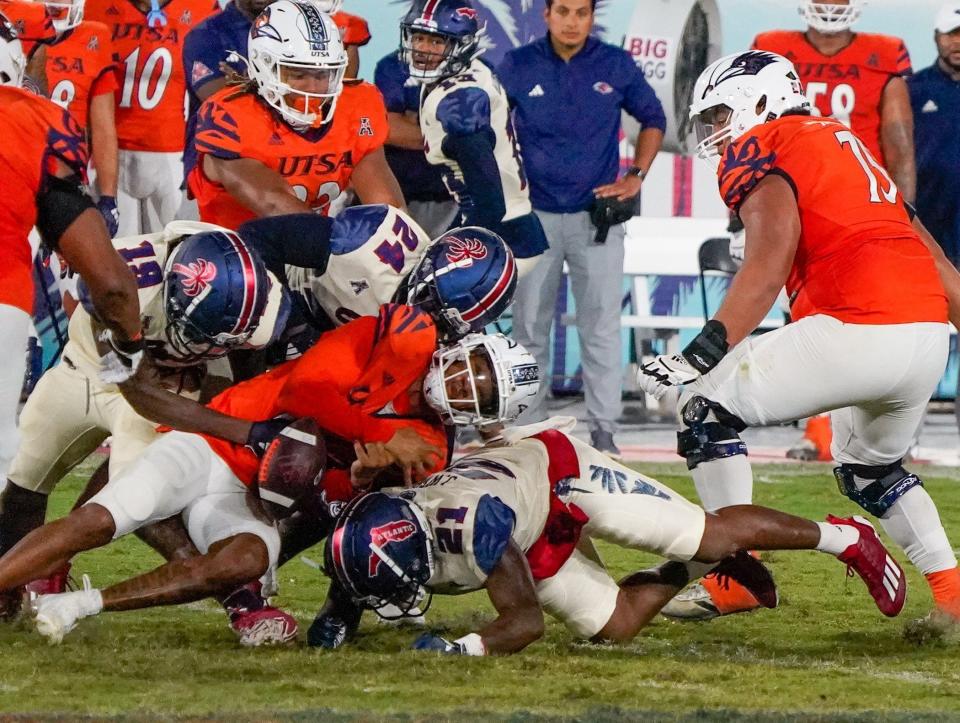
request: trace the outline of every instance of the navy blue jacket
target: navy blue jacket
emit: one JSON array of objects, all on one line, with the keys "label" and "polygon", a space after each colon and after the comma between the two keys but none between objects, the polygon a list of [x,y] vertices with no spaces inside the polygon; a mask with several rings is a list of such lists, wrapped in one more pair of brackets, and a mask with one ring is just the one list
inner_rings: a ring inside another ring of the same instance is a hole
[{"label": "navy blue jacket", "polygon": [[508,52],[496,71],[514,109],[514,122],[531,189],[531,200],[535,209],[557,213],[572,213],[587,209],[593,200],[593,188],[617,180],[619,166],[619,138],[622,109],[637,119],[643,128],[665,129],[666,121],[662,106],[641,70],[625,50],[590,37],[582,49],[566,63],[553,49],[548,36]]}]

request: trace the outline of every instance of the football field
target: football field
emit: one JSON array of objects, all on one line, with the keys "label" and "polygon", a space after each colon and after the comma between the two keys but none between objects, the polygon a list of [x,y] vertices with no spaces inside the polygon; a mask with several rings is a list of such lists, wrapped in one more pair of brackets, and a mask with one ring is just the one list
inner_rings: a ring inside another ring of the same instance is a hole
[{"label": "football field", "polygon": [[[60,647],[49,646],[23,622],[0,627],[0,715],[152,719],[293,720],[379,719],[384,718],[455,720],[556,717],[590,720],[757,720],[943,720],[956,717],[960,700],[960,640],[939,640],[920,646],[903,639],[904,624],[926,613],[932,600],[926,584],[897,551],[911,584],[904,614],[890,621],[878,613],[859,578],[847,579],[841,563],[815,551],[764,555],[780,586],[781,608],[694,624],[671,623],[660,618],[629,646],[597,646],[574,641],[560,625],[548,621],[546,638],[511,658],[454,658],[408,651],[418,631],[388,627],[365,617],[359,640],[336,653],[323,653],[300,646],[287,648],[240,649],[215,603],[104,615],[81,622]],[[844,515],[858,511],[837,492],[828,466],[763,466],[757,469],[756,502],[819,519],[829,512]],[[76,559],[74,574],[88,573],[98,588],[157,564],[158,558],[133,537]],[[297,559],[281,569],[281,604],[301,622],[301,639],[324,595],[325,583],[319,573]],[[428,616],[429,626],[453,638],[466,633],[491,614],[483,592],[436,599]],[[921,470],[955,544],[960,538],[960,482],[950,470]],[[648,566],[654,558],[605,546],[601,550],[616,576]],[[645,465],[643,469],[690,497],[694,491],[683,466]],[[62,514],[79,492],[79,477],[74,477],[54,494],[53,513]],[[320,560],[319,546],[307,554]]]}]

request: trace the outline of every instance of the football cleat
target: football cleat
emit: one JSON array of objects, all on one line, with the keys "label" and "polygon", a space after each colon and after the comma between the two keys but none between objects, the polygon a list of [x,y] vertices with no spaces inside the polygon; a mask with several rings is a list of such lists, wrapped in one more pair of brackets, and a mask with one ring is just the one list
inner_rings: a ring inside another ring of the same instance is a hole
[{"label": "football cleat", "polygon": [[719,616],[752,611],[761,607],[774,608],[778,605],[778,595],[774,581],[768,570],[748,552],[741,551],[722,561],[700,581],[674,597],[661,611],[664,616],[673,619],[687,621],[697,621],[708,620]]},{"label": "football cleat", "polygon": [[864,581],[877,606],[885,616],[894,617],[900,613],[905,603],[907,583],[903,570],[885,548],[872,525],[864,517],[839,518],[829,514],[826,521],[832,524],[854,526],[860,533],[858,541],[850,546],[836,557],[847,565],[848,575],[852,576],[855,571]]},{"label": "football cleat", "polygon": [[80,619],[99,613],[102,608],[102,598],[99,590],[92,589],[88,576],[83,575],[84,590],[39,596],[30,603],[34,613],[37,632],[53,644],[61,643],[65,635],[74,629]]},{"label": "football cleat", "polygon": [[295,640],[299,631],[298,623],[291,615],[280,609],[270,606],[266,606],[256,610],[246,610],[230,613],[230,628],[235,632],[241,645],[251,647],[286,644]]}]

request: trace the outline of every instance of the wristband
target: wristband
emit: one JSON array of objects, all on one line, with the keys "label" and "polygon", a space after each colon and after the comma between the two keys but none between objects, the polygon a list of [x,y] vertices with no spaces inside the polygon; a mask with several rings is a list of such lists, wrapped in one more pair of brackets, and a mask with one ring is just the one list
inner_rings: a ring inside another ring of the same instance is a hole
[{"label": "wristband", "polygon": [[689,364],[702,374],[706,374],[718,364],[730,349],[727,340],[727,332],[725,326],[717,320],[709,320],[698,335],[684,349],[682,354]]},{"label": "wristband", "polygon": [[454,644],[459,645],[464,655],[473,656],[486,656],[486,649],[481,636],[476,633],[471,633],[454,641]]},{"label": "wristband", "polygon": [[625,173],[625,175],[638,177],[642,180],[646,177],[647,171],[637,166],[631,166]]}]

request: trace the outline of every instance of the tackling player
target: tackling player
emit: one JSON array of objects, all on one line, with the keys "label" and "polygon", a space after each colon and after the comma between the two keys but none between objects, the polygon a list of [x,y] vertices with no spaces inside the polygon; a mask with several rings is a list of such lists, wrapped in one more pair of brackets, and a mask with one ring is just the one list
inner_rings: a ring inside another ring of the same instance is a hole
[{"label": "tackling player", "polygon": [[[834,471],[841,492],[876,518],[930,583],[937,609],[952,619],[960,618],[960,571],[935,506],[918,476],[901,465],[920,419],[946,365],[949,343],[948,318],[960,323],[960,276],[902,199],[892,178],[855,133],[838,121],[812,115],[793,66],[784,57],[751,50],[715,61],[698,79],[690,112],[699,136],[698,155],[719,163],[719,188],[726,205],[739,212],[746,229],[745,260],[719,310],[681,354],[662,355],[642,367],[638,383],[657,398],[673,385],[686,385],[679,402],[678,452],[686,459],[703,504],[709,511],[750,502],[753,476],[739,432],[748,426],[777,424],[829,411],[835,432],[831,452],[839,464]],[[748,337],[785,284],[790,299],[792,324],[761,337]]]},{"label": "tackling player", "polygon": [[[171,431],[148,448],[139,460],[71,515],[30,534],[0,560],[0,588],[11,589],[35,571],[137,529],[144,524],[180,513],[202,557],[171,562],[155,571],[104,590],[41,596],[36,603],[38,630],[57,640],[81,618],[104,609],[129,609],[194,600],[232,591],[236,586],[261,576],[278,563],[280,542],[276,529],[250,510],[244,489],[256,479],[260,454],[288,422],[274,417],[284,413],[315,418],[325,431],[356,442],[357,455],[403,466],[406,477],[439,469],[446,436],[429,400],[438,393],[424,379],[435,348],[436,332],[428,316],[409,307],[386,306],[378,318],[364,317],[328,334],[302,358],[223,392],[197,420],[198,426],[210,422],[222,438]],[[514,377],[481,343],[470,357],[472,373],[451,378],[445,393],[473,409],[502,411]],[[356,485],[368,485],[375,475],[342,473],[337,478],[325,475],[324,490],[328,500],[351,498]],[[481,397],[473,380],[495,374],[498,383],[485,386],[494,393]]]},{"label": "tackling player", "polygon": [[490,228],[503,238],[516,256],[521,277],[534,267],[538,258],[548,246],[540,221],[532,211],[523,163],[513,128],[507,97],[489,67],[479,60],[482,29],[477,22],[477,13],[466,0],[418,0],[401,23],[402,53],[408,65],[410,78],[422,83],[419,119],[427,161],[442,168],[444,183],[459,205],[461,224]]},{"label": "tackling player", "polygon": [[[114,240],[113,246],[136,276],[145,342],[157,367],[159,385],[173,392],[197,399],[208,362],[239,348],[263,348],[274,340],[286,324],[290,306],[287,293],[237,234],[207,224],[177,221],[158,234]],[[113,477],[127,467],[158,436],[156,425],[138,414],[124,396],[124,373],[105,381],[99,372],[102,349],[96,343],[103,326],[81,305],[70,318],[69,338],[58,364],[42,376],[20,414],[22,441],[8,473],[8,482],[0,496],[0,554],[7,551],[27,533],[43,524],[49,495],[62,478],[110,436],[109,477]],[[69,567],[57,573],[64,581]]]},{"label": "tackling player", "polygon": [[92,302],[107,329],[104,338],[108,345],[101,364],[135,370],[143,356],[143,344],[135,282],[126,265],[110,244],[103,221],[82,185],[88,157],[82,130],[68,113],[46,99],[18,88],[26,62],[20,45],[6,19],[0,16],[0,117],[6,130],[6,141],[0,145],[0,236],[3,262],[0,266],[0,334],[6,349],[4,361],[0,366],[0,479],[4,478],[17,447],[16,412],[25,371],[25,350],[34,297],[32,256],[28,235],[35,226],[47,248],[58,250],[72,267],[86,277]]},{"label": "tackling player", "polygon": [[97,172],[95,181],[98,193],[97,208],[103,214],[110,236],[116,235],[119,222],[117,207],[118,145],[115,121],[114,95],[117,86],[110,33],[105,25],[83,19],[85,0],[45,1],[57,34],[47,49],[45,70],[49,97],[60,106],[71,112],[90,139],[92,168]]},{"label": "tackling player", "polygon": [[194,143],[198,159],[188,178],[189,189],[199,203],[201,219],[235,229],[246,220],[258,217],[325,209],[351,184],[363,203],[386,203],[403,208],[402,195],[381,149],[387,133],[386,113],[377,88],[362,81],[343,83],[346,58],[339,33],[329,17],[309,3],[279,0],[264,10],[251,27],[248,46],[250,81],[243,86],[225,88],[209,98],[200,109]]},{"label": "tackling player", "polygon": [[120,236],[159,232],[174,219],[183,201],[181,186],[183,179],[182,157],[185,133],[184,102],[186,83],[181,54],[185,37],[190,30],[220,8],[215,0],[104,0],[87,5],[85,17],[108,26],[118,71],[119,91],[116,98],[116,126],[118,135],[120,176],[117,197]]},{"label": "tackling player", "polygon": [[[344,509],[328,541],[325,558],[328,573],[358,600],[375,609],[391,603],[404,611],[427,603],[430,593],[457,594],[485,588],[499,617],[479,630],[451,642],[427,632],[413,646],[418,649],[465,655],[505,654],[519,651],[544,635],[543,610],[560,620],[578,637],[599,641],[629,641],[686,582],[711,570],[751,583],[770,605],[777,599],[770,579],[750,556],[738,552],[745,549],[816,549],[832,554],[860,574],[882,612],[895,616],[903,606],[907,586],[901,570],[887,553],[872,527],[860,518],[828,518],[828,523],[817,523],[762,507],[743,505],[708,514],[659,482],[625,467],[571,436],[550,428],[536,434],[516,428],[524,437],[505,447],[484,449],[460,460],[412,491],[366,494]],[[676,561],[631,575],[616,584],[603,564],[593,542],[599,539],[623,547],[657,553]]]}]

